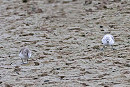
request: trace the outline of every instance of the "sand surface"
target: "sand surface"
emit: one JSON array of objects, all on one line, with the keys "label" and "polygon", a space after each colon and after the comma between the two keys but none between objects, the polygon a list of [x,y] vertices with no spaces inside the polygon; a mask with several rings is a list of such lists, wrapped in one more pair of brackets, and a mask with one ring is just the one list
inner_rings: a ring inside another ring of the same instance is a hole
[{"label": "sand surface", "polygon": [[[22,0],[0,0],[0,63],[0,87],[130,87],[130,1],[128,0],[79,0],[31,0],[26,3],[23,3]],[[103,51],[99,50],[103,47],[101,43],[101,38],[107,33],[113,34],[115,41],[114,48],[117,50],[113,50],[109,47]],[[32,56],[29,60],[29,64],[21,64],[21,61],[18,55],[21,48],[28,47],[32,52]]]}]

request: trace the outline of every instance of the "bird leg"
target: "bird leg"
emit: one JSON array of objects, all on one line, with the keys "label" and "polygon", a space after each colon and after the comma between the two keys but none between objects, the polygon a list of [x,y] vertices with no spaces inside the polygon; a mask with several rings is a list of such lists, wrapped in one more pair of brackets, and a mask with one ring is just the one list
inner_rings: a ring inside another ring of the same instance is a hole
[{"label": "bird leg", "polygon": [[114,49],[112,44],[111,46],[112,50],[116,50],[115,47]]},{"label": "bird leg", "polygon": [[104,51],[105,47],[104,45],[102,49],[101,47],[101,51]]},{"label": "bird leg", "polygon": [[24,63],[24,62],[22,58],[21,57],[22,63],[23,65]]}]

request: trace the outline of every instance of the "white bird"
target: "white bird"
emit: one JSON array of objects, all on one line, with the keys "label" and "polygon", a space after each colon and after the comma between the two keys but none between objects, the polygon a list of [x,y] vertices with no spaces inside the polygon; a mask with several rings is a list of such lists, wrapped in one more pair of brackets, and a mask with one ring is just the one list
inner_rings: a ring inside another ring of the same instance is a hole
[{"label": "white bird", "polygon": [[22,48],[19,53],[19,57],[21,58],[23,64],[25,64],[24,60],[25,61],[26,61],[27,64],[28,62],[28,60],[31,56],[31,51],[30,50],[26,48]]},{"label": "white bird", "polygon": [[114,38],[112,35],[108,34],[104,35],[104,37],[102,39],[102,44],[104,45],[103,48],[105,48],[105,46],[112,46],[112,50],[113,48],[114,50],[113,45],[115,43]]}]

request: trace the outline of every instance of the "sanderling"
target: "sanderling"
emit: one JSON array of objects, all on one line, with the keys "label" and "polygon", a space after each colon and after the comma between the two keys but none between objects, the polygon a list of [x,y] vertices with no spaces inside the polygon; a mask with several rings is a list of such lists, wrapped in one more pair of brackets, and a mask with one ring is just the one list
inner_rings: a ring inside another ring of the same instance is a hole
[{"label": "sanderling", "polygon": [[102,39],[102,44],[104,45],[102,49],[102,51],[105,47],[106,46],[111,46],[114,51],[113,45],[115,41],[114,42],[114,37],[112,35],[108,34],[106,34]]},{"label": "sanderling", "polygon": [[[22,48],[19,53],[19,57],[21,58],[23,64],[28,63],[28,60],[31,56],[31,51],[30,50],[26,48]],[[27,62],[24,62],[25,61]]]}]

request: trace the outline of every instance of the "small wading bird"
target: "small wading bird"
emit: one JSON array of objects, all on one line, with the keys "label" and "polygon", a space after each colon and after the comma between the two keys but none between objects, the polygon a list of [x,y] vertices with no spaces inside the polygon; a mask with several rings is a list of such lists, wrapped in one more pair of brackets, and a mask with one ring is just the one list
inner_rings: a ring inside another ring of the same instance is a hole
[{"label": "small wading bird", "polygon": [[[31,51],[30,50],[26,48],[22,48],[19,53],[19,57],[21,58],[22,62],[22,64],[24,64],[28,63],[28,60],[31,56]],[[25,63],[25,61],[26,61],[26,62]]]},{"label": "small wading bird", "polygon": [[102,42],[103,46],[102,50],[104,50],[105,46],[111,46],[114,51],[113,45],[115,41],[114,42],[114,37],[112,35],[108,34],[107,34],[102,38]]}]

